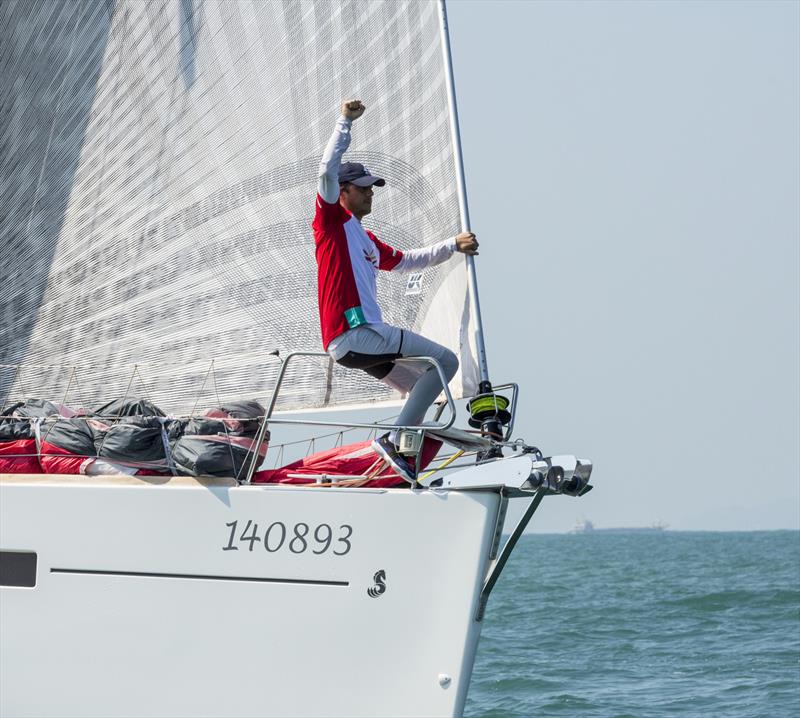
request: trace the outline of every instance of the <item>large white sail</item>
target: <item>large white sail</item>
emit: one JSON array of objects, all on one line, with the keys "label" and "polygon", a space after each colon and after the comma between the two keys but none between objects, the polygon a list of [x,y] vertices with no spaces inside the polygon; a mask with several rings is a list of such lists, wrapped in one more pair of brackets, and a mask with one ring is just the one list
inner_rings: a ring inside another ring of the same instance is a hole
[{"label": "large white sail", "polygon": [[[311,221],[319,158],[336,119],[341,98],[360,97],[369,109],[356,126],[348,157],[388,180],[365,223],[384,241],[401,249],[430,244],[460,231],[453,147],[437,3],[366,0],[265,2],[261,0],[86,0],[63,3],[5,0],[0,13],[0,364],[25,366],[0,368],[0,400],[33,395],[88,406],[127,393],[146,394],[166,410],[178,413],[219,400],[268,397],[280,363],[271,351],[321,350]],[[419,275],[381,276],[378,293],[386,321],[424,333],[458,353],[462,368],[450,386],[456,397],[474,393],[478,378],[464,259],[460,255]],[[389,389],[361,372],[344,370],[324,359],[307,359],[290,369],[278,408],[323,407],[393,399]]]}]

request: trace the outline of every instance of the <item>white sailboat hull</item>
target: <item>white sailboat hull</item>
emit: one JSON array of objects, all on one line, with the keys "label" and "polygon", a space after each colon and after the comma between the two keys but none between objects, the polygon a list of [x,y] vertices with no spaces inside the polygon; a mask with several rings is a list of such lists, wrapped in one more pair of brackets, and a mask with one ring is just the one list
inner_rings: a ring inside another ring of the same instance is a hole
[{"label": "white sailboat hull", "polygon": [[[475,618],[501,505],[499,490],[429,491],[241,486],[222,480],[173,479],[162,485],[134,478],[5,476],[0,484],[0,550],[36,553],[35,587],[5,585],[0,590],[0,716],[19,716],[227,716],[348,716],[454,716],[463,710],[481,625]],[[502,472],[502,464],[484,467],[488,474]]]}]

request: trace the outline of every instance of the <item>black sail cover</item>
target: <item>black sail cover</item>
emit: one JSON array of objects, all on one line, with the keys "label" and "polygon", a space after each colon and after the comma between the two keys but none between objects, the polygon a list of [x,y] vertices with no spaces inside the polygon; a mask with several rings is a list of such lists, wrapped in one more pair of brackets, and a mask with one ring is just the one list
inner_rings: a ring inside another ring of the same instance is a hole
[{"label": "black sail cover", "polygon": [[[99,405],[107,397],[142,393],[169,414],[185,414],[250,396],[267,402],[280,364],[271,351],[321,350],[312,232],[318,164],[344,98],[360,97],[369,109],[355,125],[348,157],[386,179],[364,224],[398,250],[436,243],[461,230],[438,6],[433,0],[113,0],[101,1],[2,0],[0,8],[0,362],[0,404],[35,395],[82,407]],[[424,334],[456,351],[462,368],[450,386],[457,397],[472,394],[477,382],[473,320],[463,256],[416,274],[379,277],[379,299],[386,321]],[[391,389],[361,372],[344,370],[325,359],[302,359],[289,370],[277,409],[324,407],[395,399]]]},{"label": "black sail cover", "polygon": [[35,439],[36,420],[50,416],[57,416],[60,408],[50,401],[38,399],[30,399],[23,402],[17,402],[0,410],[0,441],[12,441],[22,439]]},{"label": "black sail cover", "polygon": [[[45,422],[41,429],[41,437],[43,444],[43,454],[54,453],[66,453],[78,456],[92,457],[97,455],[95,443],[98,432],[89,420],[83,417],[62,418],[64,417]],[[45,445],[53,446],[56,451],[51,451]]]},{"label": "black sail cover", "polygon": [[135,397],[113,400],[95,409],[92,413],[95,416],[111,420],[123,417],[135,416],[142,417],[162,417],[166,414],[148,399]]},{"label": "black sail cover", "polygon": [[[257,436],[265,410],[257,401],[241,401],[207,411],[206,416],[193,418],[183,422],[174,422],[170,428],[172,440],[171,445],[172,460],[178,473],[195,476],[209,475],[214,476],[231,476],[241,479],[245,478],[256,455],[254,451]],[[261,462],[266,454],[269,432],[266,432],[265,440],[259,450],[257,463]]]},{"label": "black sail cover", "polygon": [[158,462],[150,468],[168,468],[165,438],[166,427],[158,418],[150,416],[126,417],[104,430],[97,431],[95,443],[98,456],[114,462]]},{"label": "black sail cover", "polygon": [[[91,416],[58,417],[53,415],[42,421],[40,428],[42,465],[47,473],[102,473],[116,465],[167,474],[172,473],[194,476],[215,476],[244,478],[254,459],[256,439],[262,425],[265,409],[257,401],[238,401],[207,410],[203,416],[181,419],[165,417],[159,408],[142,398],[110,401]],[[14,440],[29,437],[21,432],[29,425],[17,419],[0,417],[0,440]],[[106,418],[112,408],[121,413],[126,409],[146,409],[147,415],[123,415],[118,418]],[[259,450],[257,463],[261,462],[266,454],[270,432],[265,432],[264,441]],[[104,460],[91,469],[91,459]]]},{"label": "black sail cover", "polygon": [[[170,467],[168,453],[168,430],[170,422],[159,408],[145,400],[133,398],[126,400],[115,400],[86,416],[53,417],[43,422],[39,430],[44,460],[61,468],[81,465],[52,460],[56,455],[68,455],[102,459],[125,466],[167,471]],[[112,413],[109,408],[115,409],[119,413],[119,418],[100,418]],[[124,409],[142,411],[142,415],[124,415]],[[84,474],[88,464],[81,467]]]}]

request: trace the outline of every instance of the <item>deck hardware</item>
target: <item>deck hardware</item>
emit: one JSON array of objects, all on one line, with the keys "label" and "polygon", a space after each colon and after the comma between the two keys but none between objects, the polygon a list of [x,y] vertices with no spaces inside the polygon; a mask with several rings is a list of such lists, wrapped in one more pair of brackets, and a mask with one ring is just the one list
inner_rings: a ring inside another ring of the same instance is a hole
[{"label": "deck hardware", "polygon": [[[468,422],[471,427],[480,429],[482,435],[498,441],[503,441],[505,432],[503,427],[508,425],[511,420],[510,403],[507,397],[495,393],[488,381],[481,381],[480,388],[481,393],[472,398],[466,406],[469,413]],[[501,447],[495,445],[486,451],[478,454],[478,463],[499,458],[503,456]]]},{"label": "deck hardware", "polygon": [[[330,426],[352,428],[380,429],[397,430],[398,426],[394,424],[378,423],[338,422],[318,420],[284,419],[276,419],[272,418],[280,391],[289,363],[299,357],[307,357],[324,358],[330,360],[330,356],[324,352],[307,352],[299,351],[289,353],[283,358],[270,401],[263,421],[252,448],[253,455],[257,456],[262,444],[267,436],[269,424],[303,425],[312,426]],[[422,431],[433,429],[449,429],[455,421],[457,409],[448,385],[447,379],[441,364],[433,357],[420,356],[412,359],[396,359],[396,363],[410,363],[424,362],[432,365],[441,380],[446,403],[450,413],[447,421],[443,424],[408,426],[401,428]],[[250,466],[246,476],[240,483],[248,484],[252,483],[252,478],[257,468],[257,462],[253,461]]]},{"label": "deck hardware", "polygon": [[[486,393],[480,394],[471,399],[468,405],[468,410],[470,414],[469,423],[473,428],[481,428],[485,426],[487,421],[491,419],[505,426],[511,421],[511,414],[509,410],[510,404],[508,398],[490,391]],[[502,431],[496,438],[502,438]]]},{"label": "deck hardware", "polygon": [[402,430],[398,432],[398,453],[403,455],[414,456],[418,455],[422,447],[423,439],[423,432],[412,430]]}]

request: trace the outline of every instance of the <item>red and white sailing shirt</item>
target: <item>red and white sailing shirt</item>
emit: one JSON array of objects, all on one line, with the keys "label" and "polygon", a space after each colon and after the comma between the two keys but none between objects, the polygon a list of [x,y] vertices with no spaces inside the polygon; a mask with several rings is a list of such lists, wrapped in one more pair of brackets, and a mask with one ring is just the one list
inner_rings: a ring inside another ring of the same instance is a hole
[{"label": "red and white sailing shirt", "polygon": [[351,120],[342,116],[338,121],[321,161],[315,215],[312,225],[314,235],[318,273],[318,299],[323,347],[327,350],[331,341],[352,328],[365,324],[382,324],[382,315],[377,300],[377,271],[384,270],[416,271],[445,261],[456,251],[455,237],[427,247],[402,252],[380,241],[373,233],[365,229],[357,218],[339,204],[338,171],[342,156],[350,143]]}]

